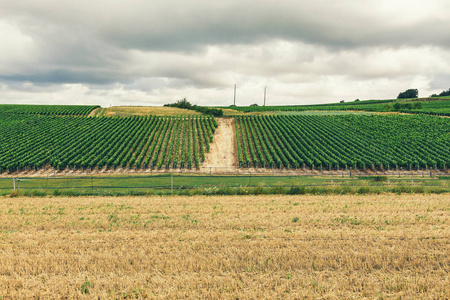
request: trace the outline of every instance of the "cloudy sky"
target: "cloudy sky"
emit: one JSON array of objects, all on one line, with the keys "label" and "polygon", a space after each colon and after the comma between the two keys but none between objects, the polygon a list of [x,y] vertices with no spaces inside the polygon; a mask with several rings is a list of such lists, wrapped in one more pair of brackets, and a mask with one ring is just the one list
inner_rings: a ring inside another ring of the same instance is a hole
[{"label": "cloudy sky", "polygon": [[410,88],[419,88],[419,97],[450,89],[450,0],[407,1],[389,0],[252,0],[181,0],[98,0],[92,1],[0,0],[0,103],[135,105],[161,105],[185,97],[191,102],[202,105],[229,105],[233,103],[233,85],[237,84],[237,105],[246,105],[254,103],[262,104],[264,87],[267,86],[267,104],[303,104],[333,102],[341,100],[395,98],[400,92]]}]

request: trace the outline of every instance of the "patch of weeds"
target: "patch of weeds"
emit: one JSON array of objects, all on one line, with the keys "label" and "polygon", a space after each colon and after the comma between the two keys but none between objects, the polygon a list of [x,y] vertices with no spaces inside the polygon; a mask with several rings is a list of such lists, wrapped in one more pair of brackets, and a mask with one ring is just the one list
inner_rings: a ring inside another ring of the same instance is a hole
[{"label": "patch of weeds", "polygon": [[89,289],[92,288],[94,288],[94,283],[92,283],[88,281],[87,281],[82,284],[80,289],[82,294],[88,294],[90,293]]},{"label": "patch of weeds", "polygon": [[135,289],[130,292],[126,293],[122,293],[121,296],[124,299],[133,299],[133,298],[137,299],[143,296],[142,290],[140,289]]},{"label": "patch of weeds", "polygon": [[271,194],[285,194],[286,192],[283,188],[282,186],[273,186],[273,188],[272,186],[268,192]]},{"label": "patch of weeds", "polygon": [[359,189],[358,187],[357,193],[360,194],[367,194],[371,192],[370,188],[368,187],[360,187]]},{"label": "patch of weeds", "polygon": [[301,186],[292,185],[288,191],[287,194],[294,195],[301,195],[306,194],[306,190],[305,187]]},{"label": "patch of weeds", "polygon": [[75,197],[80,195],[79,192],[78,192],[74,190],[64,190],[66,191],[62,192],[62,195],[70,197]]},{"label": "patch of weeds", "polygon": [[190,222],[196,224],[198,224],[198,221],[194,219],[191,218],[189,214],[188,214],[186,215],[185,215],[182,217],[185,221]]},{"label": "patch of weeds", "polygon": [[415,186],[413,187],[412,188],[412,192],[415,193],[425,193],[425,190],[423,186]]},{"label": "patch of weeds", "polygon": [[267,194],[267,192],[263,185],[262,184],[258,184],[258,186],[253,189],[252,194],[255,195]]},{"label": "patch of weeds", "polygon": [[292,220],[293,223],[297,223],[299,220],[299,218],[298,217],[294,217]]},{"label": "patch of weeds", "polygon": [[146,192],[144,191],[133,190],[129,190],[127,194],[130,196],[142,196],[146,195]]},{"label": "patch of weeds", "polygon": [[357,219],[357,217],[351,218],[347,216],[343,216],[341,217],[335,218],[332,220],[338,223],[344,224],[348,222],[349,223],[353,225],[359,225],[363,223],[363,221]]},{"label": "patch of weeds", "polygon": [[209,187],[204,189],[204,195],[210,196],[211,195],[217,195],[219,190],[220,189],[215,186],[213,187]]},{"label": "patch of weeds", "polygon": [[119,220],[117,212],[115,212],[107,217],[109,218],[107,219],[111,222],[111,226],[113,224],[116,224],[118,221]]},{"label": "patch of weeds", "polygon": [[14,192],[13,192],[8,196],[12,198],[21,196],[21,195],[20,191],[16,191]]},{"label": "patch of weeds", "polygon": [[391,192],[398,194],[406,193],[410,193],[411,192],[411,188],[404,186],[397,186],[399,187],[395,187],[391,189]]}]

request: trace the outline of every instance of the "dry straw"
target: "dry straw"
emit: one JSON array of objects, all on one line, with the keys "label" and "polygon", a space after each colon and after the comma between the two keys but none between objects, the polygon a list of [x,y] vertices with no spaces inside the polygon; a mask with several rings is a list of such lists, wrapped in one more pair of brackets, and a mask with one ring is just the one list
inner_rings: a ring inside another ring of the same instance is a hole
[{"label": "dry straw", "polygon": [[361,298],[444,299],[450,296],[450,260],[449,195],[300,196],[260,196],[89,198],[0,198],[0,299],[19,298],[167,298],[280,299],[319,298],[326,299]]}]

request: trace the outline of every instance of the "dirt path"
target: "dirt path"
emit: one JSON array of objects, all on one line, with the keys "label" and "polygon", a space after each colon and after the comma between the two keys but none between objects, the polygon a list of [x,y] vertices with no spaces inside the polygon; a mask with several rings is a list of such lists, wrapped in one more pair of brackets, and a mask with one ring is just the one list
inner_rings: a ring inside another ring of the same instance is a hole
[{"label": "dirt path", "polygon": [[92,117],[96,115],[97,110],[100,110],[102,108],[95,108],[95,109],[91,111],[88,115],[88,117]]},{"label": "dirt path", "polygon": [[217,173],[220,172],[236,172],[235,145],[235,135],[234,118],[216,118],[219,126],[214,134],[214,138],[213,142],[210,146],[210,151],[206,154],[205,161],[201,167],[201,171],[209,171]]}]

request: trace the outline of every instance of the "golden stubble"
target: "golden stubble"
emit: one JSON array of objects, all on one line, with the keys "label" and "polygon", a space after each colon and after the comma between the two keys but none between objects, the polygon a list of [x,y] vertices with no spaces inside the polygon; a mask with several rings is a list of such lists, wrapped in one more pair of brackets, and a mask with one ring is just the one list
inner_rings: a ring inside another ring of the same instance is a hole
[{"label": "golden stubble", "polygon": [[448,298],[450,294],[450,227],[450,195],[414,195],[328,196],[273,196],[159,197],[0,198],[0,299],[19,298],[209,298],[239,299],[310,298],[338,299],[345,298],[422,298],[427,299]]}]

